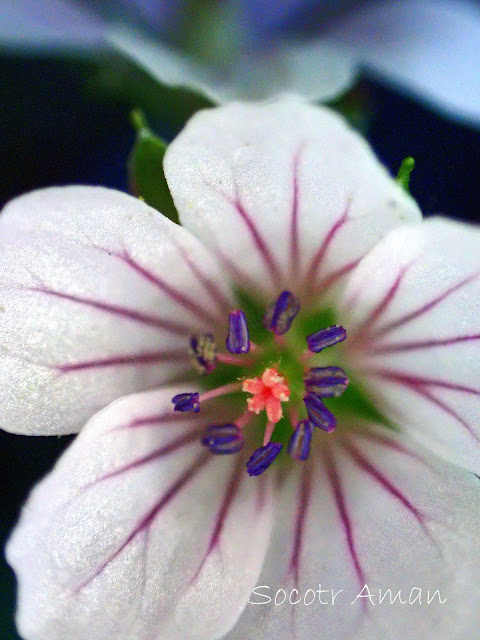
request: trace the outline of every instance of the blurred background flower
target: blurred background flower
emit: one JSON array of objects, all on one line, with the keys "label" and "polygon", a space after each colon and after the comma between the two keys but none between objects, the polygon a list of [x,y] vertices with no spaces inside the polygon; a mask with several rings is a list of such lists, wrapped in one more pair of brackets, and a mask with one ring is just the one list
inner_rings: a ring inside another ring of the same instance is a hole
[{"label": "blurred background flower", "polygon": [[[238,97],[260,97],[282,91],[297,91],[314,99],[330,99],[338,96],[354,83],[361,68],[367,75],[409,92],[455,118],[478,122],[480,115],[480,76],[477,69],[480,56],[480,7],[475,0],[400,0],[396,2],[348,0],[342,2],[297,0],[205,0],[201,2],[189,0],[99,0],[4,0],[0,24],[0,38],[6,46],[23,50],[86,54],[116,45],[160,81],[172,85],[191,85],[214,100]],[[191,55],[189,60],[180,56],[180,52]]]},{"label": "blurred background flower", "polygon": [[[207,97],[166,88],[157,81],[165,77],[165,57],[184,75],[187,67],[206,91],[254,92],[296,88],[323,99],[348,91],[333,103],[359,125],[387,167],[395,174],[404,156],[413,155],[417,163],[409,186],[424,212],[441,212],[457,218],[479,221],[478,180],[480,173],[480,6],[479,0],[403,0],[376,2],[321,0],[226,0],[222,2],[181,0],[96,0],[2,0],[0,12],[0,205],[21,192],[54,184],[78,183],[101,184],[127,190],[126,162],[135,137],[129,118],[132,107],[142,106],[157,131],[170,140],[191,112],[210,103]],[[5,492],[0,514],[0,538],[4,540],[30,487],[50,466],[70,438],[24,438],[0,432],[0,480]],[[13,577],[3,564],[0,575],[0,633],[2,640],[18,639],[13,626]],[[119,37],[130,59],[118,54]],[[178,66],[178,51],[189,61]]]}]

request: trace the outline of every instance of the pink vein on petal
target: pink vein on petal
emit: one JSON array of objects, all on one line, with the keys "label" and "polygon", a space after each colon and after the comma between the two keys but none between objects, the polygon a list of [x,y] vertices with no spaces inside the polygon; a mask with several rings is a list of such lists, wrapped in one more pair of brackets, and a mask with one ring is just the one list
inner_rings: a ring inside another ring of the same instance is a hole
[{"label": "pink vein on petal", "polygon": [[238,194],[238,189],[234,199],[230,198],[222,191],[218,189],[213,185],[206,183],[207,186],[215,190],[227,202],[232,206],[239,215],[245,224],[256,247],[264,263],[269,271],[274,284],[281,286],[281,272],[272,254],[260,232],[253,220],[243,205]]},{"label": "pink vein on petal", "polygon": [[429,391],[427,387],[433,387],[477,395],[480,395],[480,390],[459,384],[437,379],[420,377],[400,372],[385,370],[371,370],[366,373],[384,378],[398,384],[408,387],[418,395],[426,399],[452,417],[467,430],[470,435],[474,438],[476,442],[480,442],[480,437],[469,423],[456,412],[452,407]]},{"label": "pink vein on petal", "polygon": [[268,488],[267,483],[261,482],[256,483],[257,487],[257,491],[256,508],[257,512],[261,512],[265,507],[267,503],[267,497],[269,496],[269,492]]},{"label": "pink vein on petal", "polygon": [[347,222],[350,208],[351,201],[349,200],[343,212],[326,233],[320,246],[313,258],[307,271],[306,280],[307,286],[310,282],[313,286],[318,271],[326,256],[329,249],[337,234]]},{"label": "pink vein on petal", "polygon": [[422,396],[437,406],[449,415],[455,419],[458,423],[464,427],[477,443],[480,443],[480,438],[471,425],[456,411],[449,405],[435,396],[432,392],[427,390],[426,388],[419,387],[415,389],[416,393]]},{"label": "pink vein on petal", "polygon": [[353,529],[345,498],[344,492],[342,484],[333,455],[333,448],[329,446],[323,452],[326,467],[328,476],[339,515],[346,538],[349,554],[359,583],[362,588],[366,582],[365,575],[359,559],[355,544]]},{"label": "pink vein on petal", "polygon": [[376,336],[386,335],[385,334],[406,324],[427,313],[454,293],[479,277],[479,271],[469,276],[463,280],[449,288],[441,294],[418,308],[391,322],[376,330]]},{"label": "pink vein on petal", "polygon": [[256,290],[256,285],[253,279],[246,273],[240,269],[235,265],[234,261],[224,254],[222,250],[217,246],[215,246],[214,250],[218,260],[219,260],[232,275],[237,284],[242,285],[245,289]]},{"label": "pink vein on petal", "polygon": [[358,337],[365,333],[368,333],[377,320],[386,312],[393,301],[408,270],[411,265],[411,262],[407,265],[403,266],[394,281],[383,296],[379,303],[375,306],[367,316],[355,329],[353,338]]},{"label": "pink vein on petal", "polygon": [[179,350],[177,351],[166,351],[150,352],[128,355],[117,355],[106,358],[88,360],[72,363],[67,363],[53,366],[59,373],[63,373],[100,368],[133,365],[133,366],[154,364],[161,362],[175,362],[184,360],[188,360],[185,350]]},{"label": "pink vein on petal", "polygon": [[201,305],[174,287],[169,284],[157,274],[143,266],[131,256],[127,250],[123,250],[121,253],[109,252],[127,265],[147,281],[152,284],[178,304],[188,310],[201,319],[211,323],[216,323],[217,317],[213,316]]},{"label": "pink vein on petal", "polygon": [[421,456],[407,448],[402,444],[392,439],[384,434],[379,433],[370,429],[358,433],[359,437],[373,441],[399,453],[409,456],[425,464],[425,460]]},{"label": "pink vein on petal", "polygon": [[142,427],[149,427],[161,424],[175,422],[180,422],[183,420],[188,420],[192,417],[188,414],[178,413],[174,412],[173,408],[161,413],[148,415],[136,418],[125,424],[118,425],[113,428],[112,431],[126,430]]},{"label": "pink vein on petal", "polygon": [[294,276],[298,275],[299,259],[300,256],[298,220],[299,214],[299,196],[300,192],[299,177],[299,170],[302,154],[305,146],[303,143],[296,153],[293,160],[292,175],[292,198],[291,213],[290,236],[290,245],[291,267],[292,275]]},{"label": "pink vein on petal", "polygon": [[413,387],[430,386],[477,395],[480,395],[480,389],[440,379],[420,376],[404,372],[386,369],[365,369],[365,373],[390,380],[404,385]]},{"label": "pink vein on petal", "polygon": [[305,531],[306,520],[308,513],[311,497],[311,471],[305,463],[303,467],[298,496],[298,507],[295,516],[295,528],[292,548],[289,565],[289,573],[293,574],[296,588],[298,588],[301,557],[303,546]]},{"label": "pink vein on petal", "polygon": [[231,478],[224,495],[222,503],[216,517],[215,523],[212,531],[206,551],[194,575],[190,581],[190,585],[196,581],[200,573],[212,551],[218,546],[221,534],[235,497],[237,495],[239,487],[244,476],[244,470],[243,465],[236,463]]},{"label": "pink vein on petal", "polygon": [[147,454],[136,459],[124,466],[107,473],[101,476],[84,488],[87,488],[95,485],[98,483],[138,468],[155,461],[174,452],[183,447],[188,445],[200,438],[200,430],[195,430],[185,434],[183,434],[170,442],[154,450]]},{"label": "pink vein on petal", "polygon": [[277,264],[265,241],[262,237],[258,229],[253,221],[238,198],[233,203],[237,211],[244,221],[263,260],[270,272],[272,280],[277,285],[281,284],[281,275]]},{"label": "pink vein on petal", "polygon": [[355,269],[364,256],[362,256],[355,260],[348,263],[337,269],[323,278],[315,287],[312,292],[313,295],[324,293],[332,286],[343,277]]},{"label": "pink vein on petal", "polygon": [[369,353],[374,354],[381,354],[403,352],[415,350],[420,350],[448,346],[459,344],[463,342],[468,342],[480,340],[480,334],[473,334],[471,335],[466,335],[443,338],[397,343],[393,343],[379,346],[369,350]]},{"label": "pink vein on petal", "polygon": [[425,517],[411,502],[393,483],[389,478],[388,478],[371,463],[351,441],[345,441],[343,444],[344,448],[358,467],[375,479],[377,483],[405,507],[413,516],[417,521],[427,536],[431,540],[431,535],[425,523]]},{"label": "pink vein on petal", "polygon": [[178,249],[186,263],[199,282],[202,284],[216,303],[223,313],[228,314],[232,307],[231,303],[223,293],[218,285],[201,271],[188,254],[183,246],[177,245]]},{"label": "pink vein on petal", "polygon": [[166,320],[158,316],[148,314],[120,305],[104,302],[89,298],[66,293],[47,288],[39,287],[27,287],[27,290],[44,294],[72,302],[102,311],[129,320],[181,335],[189,334],[191,331],[187,326],[173,321]]},{"label": "pink vein on petal", "polygon": [[93,575],[74,589],[75,595],[80,592],[94,580],[101,575],[106,568],[136,539],[138,535],[149,530],[151,526],[162,511],[168,504],[193,478],[196,474],[212,457],[203,452],[186,471],[180,476],[175,481],[156,503],[143,516],[138,522],[124,541],[108,559],[97,569]]}]

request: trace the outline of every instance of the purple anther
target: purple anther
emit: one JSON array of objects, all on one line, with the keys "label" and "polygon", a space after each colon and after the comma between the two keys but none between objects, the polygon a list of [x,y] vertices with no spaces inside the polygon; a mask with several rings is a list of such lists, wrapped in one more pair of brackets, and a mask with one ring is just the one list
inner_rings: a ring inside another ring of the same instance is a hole
[{"label": "purple anther", "polygon": [[222,425],[213,425],[207,428],[204,436],[201,441],[203,445],[209,448],[212,453],[221,455],[234,454],[241,450],[244,444],[244,438],[241,430],[234,424],[224,424]]},{"label": "purple anther", "polygon": [[312,368],[307,372],[304,380],[306,391],[314,393],[323,398],[338,397],[345,391],[350,381],[341,367],[331,367],[320,367]]},{"label": "purple anther", "polygon": [[229,320],[229,330],[226,342],[226,347],[229,352],[235,354],[244,354],[249,352],[250,348],[250,342],[247,321],[244,312],[240,310],[237,310],[230,313]]},{"label": "purple anther", "polygon": [[211,373],[215,367],[217,362],[216,347],[213,334],[207,333],[205,334],[198,335],[190,337],[190,352],[192,364],[200,373]]},{"label": "purple anther", "polygon": [[266,445],[254,451],[254,452],[246,464],[247,471],[250,476],[257,476],[263,473],[273,462],[280,452],[283,444],[271,442]]},{"label": "purple anther", "polygon": [[295,430],[290,439],[288,447],[288,453],[292,458],[303,461],[307,459],[309,455],[312,436],[314,428],[309,420],[302,420],[297,425]]},{"label": "purple anther", "polygon": [[269,306],[264,317],[264,326],[273,332],[278,335],[283,335],[289,330],[294,319],[300,311],[300,303],[298,299],[294,297],[292,293],[288,291],[283,291],[279,296],[276,302]]},{"label": "purple anther", "polygon": [[174,411],[181,412],[191,412],[198,413],[200,409],[199,396],[199,392],[193,392],[191,393],[183,393],[175,395],[172,399],[172,403],[174,404]]},{"label": "purple anther", "polygon": [[326,407],[320,397],[313,393],[308,393],[304,398],[304,402],[306,407],[309,419],[313,425],[322,429],[328,432],[334,431],[336,424],[336,418]]},{"label": "purple anther", "polygon": [[335,325],[316,332],[307,336],[307,343],[309,351],[316,353],[321,352],[324,348],[332,346],[346,339],[347,335],[346,330],[341,326]]}]

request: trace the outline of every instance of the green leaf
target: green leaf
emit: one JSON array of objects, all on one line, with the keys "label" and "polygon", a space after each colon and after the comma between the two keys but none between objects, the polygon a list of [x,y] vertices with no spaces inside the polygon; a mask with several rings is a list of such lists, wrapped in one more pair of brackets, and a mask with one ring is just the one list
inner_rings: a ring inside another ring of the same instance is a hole
[{"label": "green leaf", "polygon": [[168,139],[173,137],[183,129],[187,121],[199,110],[215,106],[215,102],[197,89],[184,86],[169,86],[160,82],[138,64],[121,55],[114,55],[103,60],[99,63],[95,75],[90,79],[88,86],[91,92],[99,93],[128,106],[132,109],[139,107],[148,115],[150,121],[154,126],[158,123],[162,127],[162,131],[168,131]]},{"label": "green leaf", "polygon": [[137,132],[136,140],[128,161],[129,182],[132,193],[143,200],[149,205],[155,208],[175,223],[179,224],[179,218],[165,178],[163,167],[164,156],[167,149],[167,143],[151,131],[141,110],[137,109],[132,114],[132,120]]},{"label": "green leaf", "polygon": [[[373,116],[373,112],[371,102],[371,97],[368,88],[364,83],[361,82],[356,84],[344,93],[332,100],[326,102],[326,105],[340,113],[348,122],[364,136],[368,134],[371,128]],[[323,104],[319,101],[318,104]]]},{"label": "green leaf", "polygon": [[413,157],[410,156],[405,158],[402,162],[397,175],[396,180],[405,191],[409,192],[409,185],[410,181],[411,173],[415,165],[415,161]]}]

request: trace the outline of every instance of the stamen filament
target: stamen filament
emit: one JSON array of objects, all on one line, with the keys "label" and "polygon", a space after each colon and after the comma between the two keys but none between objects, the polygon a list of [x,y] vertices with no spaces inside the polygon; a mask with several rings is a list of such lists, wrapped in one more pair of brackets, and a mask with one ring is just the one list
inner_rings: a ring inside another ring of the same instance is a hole
[{"label": "stamen filament", "polygon": [[199,401],[204,402],[208,400],[239,391],[241,390],[242,384],[241,382],[233,382],[235,383],[230,383],[205,392],[199,396]]},{"label": "stamen filament", "polygon": [[240,366],[248,366],[254,363],[254,359],[245,359],[236,355],[225,354],[223,353],[218,353],[216,357],[218,362],[229,365]]},{"label": "stamen filament", "polygon": [[293,429],[295,430],[299,421],[299,412],[297,408],[295,407],[291,407],[289,413],[289,418]]},{"label": "stamen filament", "polygon": [[317,354],[313,352],[312,352],[307,349],[301,354],[300,359],[300,360],[303,364],[307,365],[307,364],[311,358],[312,358]]},{"label": "stamen filament", "polygon": [[287,342],[284,336],[284,335],[274,334],[274,341],[277,345],[279,347],[284,350],[287,346]]},{"label": "stamen filament", "polygon": [[276,423],[272,422],[273,421],[268,421],[266,426],[263,443],[263,446],[265,446],[270,442]]},{"label": "stamen filament", "polygon": [[235,425],[241,430],[242,430],[249,424],[253,417],[253,415],[248,409],[235,421]]}]

